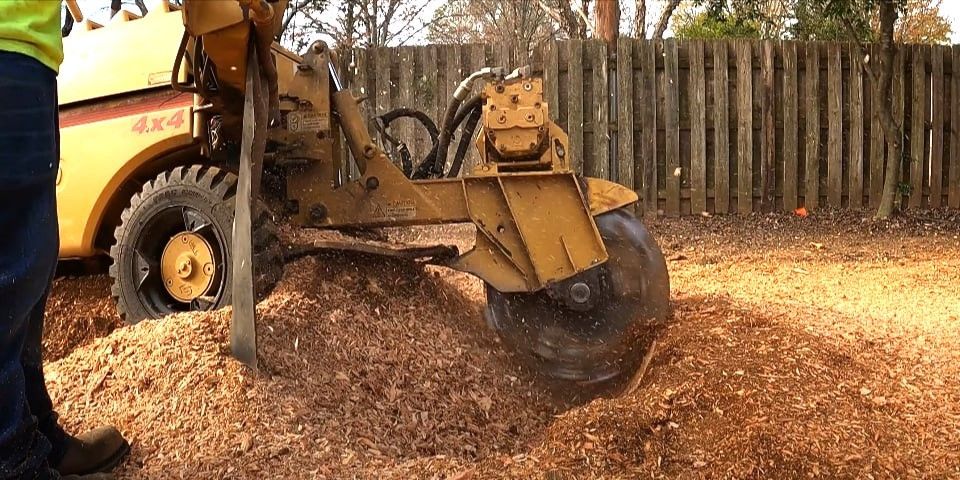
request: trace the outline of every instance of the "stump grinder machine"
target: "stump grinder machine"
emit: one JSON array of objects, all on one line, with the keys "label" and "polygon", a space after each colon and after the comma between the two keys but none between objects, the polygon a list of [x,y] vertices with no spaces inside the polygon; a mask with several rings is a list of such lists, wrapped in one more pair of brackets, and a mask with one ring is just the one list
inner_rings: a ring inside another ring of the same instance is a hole
[{"label": "stump grinder machine", "polygon": [[[61,125],[63,160],[58,182],[63,259],[88,257],[110,251],[113,295],[124,318],[133,322],[178,311],[213,309],[233,304],[232,351],[241,361],[256,367],[255,302],[277,282],[283,260],[275,223],[284,222],[296,228],[352,232],[324,245],[328,248],[405,257],[470,273],[486,282],[486,319],[510,349],[545,376],[566,385],[603,385],[630,376],[644,355],[645,337],[669,317],[669,282],[664,258],[653,238],[629,210],[638,199],[634,191],[609,181],[582,177],[573,171],[567,135],[549,119],[542,81],[525,69],[484,68],[468,75],[456,89],[438,126],[425,114],[405,107],[375,118],[381,141],[374,140],[355,97],[342,81],[337,54],[321,42],[313,43],[301,57],[275,43],[287,0],[186,0],[177,8],[163,0],[142,18],[124,11],[104,26],[85,20],[75,1],[67,1],[75,26],[65,41],[67,57],[61,76]],[[457,223],[472,224],[476,231],[475,247],[463,253],[452,247],[405,247],[366,242],[357,230]],[[392,160],[380,144],[404,142],[389,133],[390,122],[401,117],[414,117],[432,134],[433,146],[425,158],[413,159],[405,148]],[[471,143],[480,155],[476,166],[464,168],[464,156]],[[458,131],[460,141],[451,158],[449,152]]]}]

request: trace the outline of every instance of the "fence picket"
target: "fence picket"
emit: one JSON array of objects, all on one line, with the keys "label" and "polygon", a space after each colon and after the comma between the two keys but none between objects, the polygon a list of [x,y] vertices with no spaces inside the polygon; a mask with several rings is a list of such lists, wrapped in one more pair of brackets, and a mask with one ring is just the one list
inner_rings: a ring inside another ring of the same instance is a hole
[{"label": "fence picket", "polygon": [[642,43],[642,59],[644,63],[643,76],[643,146],[643,169],[644,201],[645,209],[648,214],[656,214],[659,208],[658,201],[657,156],[657,107],[656,66],[657,42],[650,41]]},{"label": "fence picket", "polygon": [[617,167],[615,180],[632,189],[637,190],[637,184],[634,178],[634,158],[633,97],[634,88],[633,81],[632,40],[622,37],[618,40],[616,69],[617,81],[616,97],[617,113],[617,149],[615,160]]},{"label": "fence picket", "polygon": [[810,42],[806,47],[806,62],[804,67],[805,93],[806,137],[805,154],[805,175],[804,206],[808,209],[816,208],[819,203],[819,190],[820,170],[819,165],[820,131],[819,104],[819,44]]},{"label": "fence picket", "polygon": [[[905,122],[905,98],[906,58],[909,47],[899,48],[895,55],[893,77],[891,90],[892,92],[892,113],[894,118],[894,122],[899,126],[904,136],[908,133],[907,126]],[[895,159],[891,158],[892,152],[887,151],[887,161],[896,161],[901,162],[901,174],[898,180],[901,183],[906,177],[904,170],[909,170],[909,163],[905,163],[905,158]],[[901,194],[897,193],[897,199],[896,203],[899,205],[904,201]],[[904,157],[908,157],[909,153],[907,149],[908,145],[903,145],[903,153]]]},{"label": "fence picket", "polygon": [[950,148],[949,182],[948,205],[952,208],[960,208],[960,45],[954,45],[952,49],[951,78],[951,117]]},{"label": "fence picket", "polygon": [[942,199],[943,168],[944,118],[945,99],[944,94],[943,47],[934,46],[931,51],[932,73],[932,99],[931,104],[932,112],[932,131],[930,147],[930,160],[929,169],[930,173],[929,192],[929,206],[933,208],[941,207]]},{"label": "fence picket", "polygon": [[559,92],[560,79],[559,74],[559,57],[558,53],[559,43],[554,42],[549,44],[545,47],[544,64],[544,77],[545,99],[547,103],[548,112],[552,121],[558,122],[560,113]]},{"label": "fence picket", "polygon": [[[897,194],[902,206],[960,208],[960,46],[899,46],[896,51],[891,97],[893,118],[904,134],[904,158],[889,160],[871,77],[864,72],[864,57],[878,58],[879,50],[874,44],[865,49],[850,44],[735,40],[654,41],[620,38],[615,51],[602,42],[590,40],[557,41],[538,47],[531,58],[538,70],[542,70],[550,118],[561,124],[569,136],[571,164],[578,173],[618,181],[639,192],[644,213],[686,214],[792,210],[802,205],[811,210],[822,204],[850,208],[875,207],[880,202],[886,161],[902,162],[901,182],[911,187]],[[517,54],[505,45],[472,44],[354,50],[355,71],[343,70],[351,89],[369,99],[362,106],[366,114],[380,114],[400,105],[421,109],[439,121],[454,89],[464,75],[485,65],[506,65]],[[412,122],[400,120],[394,130],[418,160],[431,148],[427,134]],[[471,147],[465,171],[479,160]]]},{"label": "fence picket", "polygon": [[[884,180],[885,146],[885,139],[880,120],[880,108],[879,103],[873,94],[876,88],[875,81],[871,79],[870,84],[871,99],[870,150],[869,170],[870,174],[869,182],[870,186],[869,203],[870,208],[877,208],[881,199]],[[870,58],[879,58],[879,48],[874,44],[870,50]]]},{"label": "fence picket", "polygon": [[774,60],[775,55],[773,42],[768,40],[763,42],[761,69],[762,86],[761,105],[762,120],[761,128],[761,208],[766,212],[774,211],[776,180],[774,159],[776,155],[774,97],[775,93]]},{"label": "fence picket", "polygon": [[925,161],[925,116],[927,100],[926,94],[927,90],[926,86],[924,48],[918,44],[911,48],[912,60],[912,84],[910,89],[912,102],[911,119],[911,127],[909,136],[910,150],[909,173],[910,182],[909,207],[913,208],[921,206],[923,193],[923,169]]},{"label": "fence picket", "polygon": [[666,211],[667,215],[680,215],[680,184],[682,172],[680,167],[679,130],[679,78],[677,42],[672,39],[664,40],[664,70],[665,74],[664,89],[665,106],[664,104],[665,140],[666,151],[665,155]]},{"label": "fence picket", "polygon": [[842,134],[842,85],[841,80],[842,68],[840,44],[833,43],[828,46],[827,52],[828,68],[827,94],[828,106],[827,180],[827,198],[829,206],[841,207],[842,189],[842,147],[843,143]]},{"label": "fence picket", "polygon": [[798,206],[798,111],[798,67],[796,42],[784,42],[783,49],[783,158],[784,165],[783,172],[783,206],[786,211],[794,211]]},{"label": "fence picket", "polygon": [[738,100],[737,104],[738,142],[738,156],[737,160],[738,168],[738,213],[747,214],[753,212],[753,144],[752,137],[753,133],[752,120],[752,79],[751,42],[744,40],[740,40],[736,42],[737,58],[737,86]]},{"label": "fence picket", "polygon": [[593,147],[585,159],[586,167],[583,172],[587,175],[598,178],[608,179],[610,174],[609,163],[610,159],[609,154],[610,150],[609,117],[610,109],[607,48],[605,43],[600,41],[593,41],[588,44],[587,51],[590,60],[592,72],[593,120]]},{"label": "fence picket", "polygon": [[707,211],[706,151],[705,100],[704,46],[702,41],[692,41],[689,46],[690,73],[689,77],[690,99],[689,104],[691,128],[690,135],[691,157],[691,212],[695,214]]},{"label": "fence picket", "polygon": [[715,105],[714,126],[715,144],[714,201],[716,213],[728,213],[730,197],[729,188],[730,173],[729,166],[730,143],[729,138],[730,131],[729,120],[729,57],[728,53],[729,43],[725,41],[715,42],[714,55],[714,91]]},{"label": "fence picket", "polygon": [[851,59],[848,79],[850,96],[849,131],[849,185],[848,204],[850,208],[860,208],[863,204],[863,193],[864,183],[863,179],[864,141],[863,127],[864,123],[863,112],[863,79],[862,75],[863,61],[862,57],[858,55],[859,49],[851,46]]},{"label": "fence picket", "polygon": [[[571,161],[571,167],[578,173],[583,172],[583,93],[579,95],[568,95],[567,133],[569,138]],[[582,40],[574,39],[568,42],[568,92],[583,92],[583,81]]]}]

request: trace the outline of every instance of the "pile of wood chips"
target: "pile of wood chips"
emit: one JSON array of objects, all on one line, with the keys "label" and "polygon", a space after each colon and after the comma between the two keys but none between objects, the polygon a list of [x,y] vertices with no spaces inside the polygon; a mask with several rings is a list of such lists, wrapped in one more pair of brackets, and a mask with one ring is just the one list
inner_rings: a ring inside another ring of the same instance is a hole
[{"label": "pile of wood chips", "polygon": [[227,356],[229,311],[183,314],[122,328],[46,366],[48,385],[68,429],[75,432],[104,423],[117,425],[133,442],[133,454],[121,471],[128,478],[333,478],[378,473],[419,457],[437,457],[469,462],[492,454],[519,450],[549,422],[558,407],[513,363],[481,321],[477,303],[462,296],[455,283],[476,281],[462,275],[382,260],[325,256],[304,258],[286,267],[286,277],[273,295],[259,305],[260,374],[253,374]]},{"label": "pile of wood chips", "polygon": [[675,321],[662,333],[642,382],[633,392],[576,406],[561,403],[505,353],[481,319],[482,287],[475,279],[445,270],[356,257],[316,256],[292,262],[276,292],[260,305],[261,374],[250,373],[227,356],[228,311],[183,315],[120,329],[47,366],[49,387],[71,431],[106,423],[115,424],[134,441],[133,454],[120,473],[126,478],[425,478],[465,480],[495,478],[960,478],[960,333],[960,244],[960,224],[923,219],[901,226],[863,224],[846,216],[822,219],[760,217],[670,220],[654,226],[667,255],[674,285]]}]

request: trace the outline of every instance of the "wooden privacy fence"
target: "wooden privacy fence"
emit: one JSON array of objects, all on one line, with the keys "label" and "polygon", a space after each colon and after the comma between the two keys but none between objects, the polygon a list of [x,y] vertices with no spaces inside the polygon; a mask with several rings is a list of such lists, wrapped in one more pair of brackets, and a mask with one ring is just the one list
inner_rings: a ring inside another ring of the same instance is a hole
[{"label": "wooden privacy fence", "polygon": [[[526,61],[544,74],[550,116],[568,132],[577,168],[585,174],[615,180],[638,191],[644,211],[668,214],[735,213],[819,207],[874,208],[879,201],[887,155],[870,78],[862,73],[861,61],[851,44],[780,41],[650,41],[621,38],[615,50],[598,41],[573,40],[547,44]],[[900,190],[904,207],[960,207],[960,46],[903,45],[898,49],[893,80],[894,118],[904,128],[904,161]],[[349,72],[351,88],[368,98],[365,108],[381,113],[401,105],[419,108],[439,119],[456,85],[467,73],[487,65],[517,66],[508,49],[489,45],[433,45],[354,51]],[[398,131],[419,159],[430,148],[428,135],[411,124],[401,124]],[[880,58],[877,46],[870,46],[869,58]]]}]

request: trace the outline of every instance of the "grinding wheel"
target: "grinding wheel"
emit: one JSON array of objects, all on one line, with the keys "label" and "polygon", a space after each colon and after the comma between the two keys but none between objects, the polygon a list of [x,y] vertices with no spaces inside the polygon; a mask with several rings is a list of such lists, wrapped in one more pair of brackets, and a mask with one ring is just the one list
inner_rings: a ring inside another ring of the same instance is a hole
[{"label": "grinding wheel", "polygon": [[669,299],[669,279],[663,254],[643,224],[627,211],[620,209],[596,217],[596,223],[609,255],[608,261],[563,283],[559,288],[546,289],[532,293],[501,293],[487,285],[487,320],[498,333],[505,344],[536,371],[553,380],[581,384],[607,384],[631,375],[642,360],[646,343],[644,339],[663,325],[670,314]]}]

